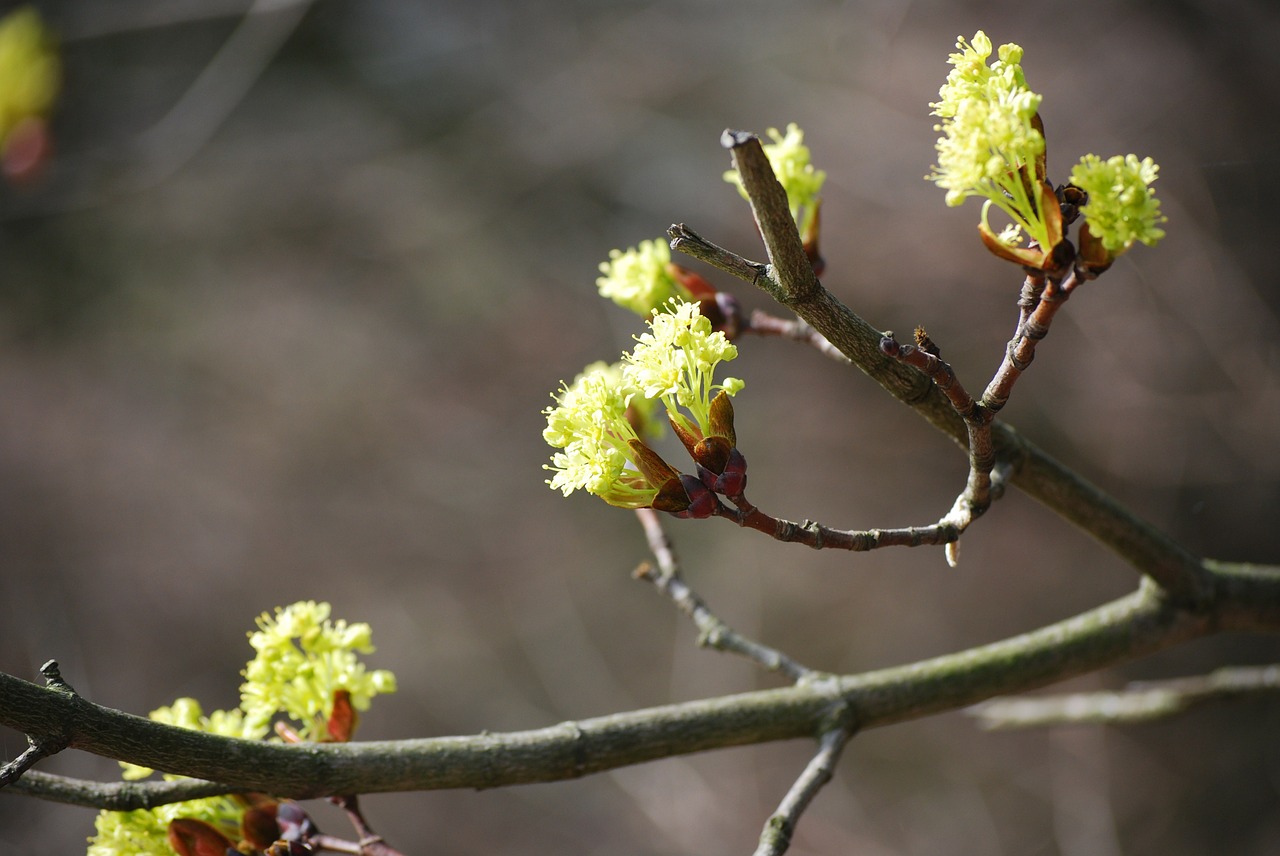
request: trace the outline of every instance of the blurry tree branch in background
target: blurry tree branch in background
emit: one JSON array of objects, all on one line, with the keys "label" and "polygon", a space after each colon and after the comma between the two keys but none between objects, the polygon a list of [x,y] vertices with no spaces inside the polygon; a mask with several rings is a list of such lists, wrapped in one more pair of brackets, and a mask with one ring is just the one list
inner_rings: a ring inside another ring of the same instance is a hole
[{"label": "blurry tree branch in background", "polygon": [[1173,716],[1203,703],[1280,693],[1280,665],[1262,667],[1230,667],[1218,669],[1207,675],[1158,681],[1134,682],[1121,691],[1084,693],[1037,697],[996,699],[973,707],[966,713],[977,718],[981,727],[989,729],[1010,729],[1072,724],[1119,724],[1140,723]]}]

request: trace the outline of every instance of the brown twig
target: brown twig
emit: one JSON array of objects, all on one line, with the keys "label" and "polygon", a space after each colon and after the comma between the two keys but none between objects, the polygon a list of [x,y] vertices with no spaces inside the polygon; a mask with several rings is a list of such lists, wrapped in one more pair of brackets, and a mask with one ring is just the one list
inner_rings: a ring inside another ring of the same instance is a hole
[{"label": "brown twig", "polygon": [[780,318],[758,309],[753,311],[748,322],[740,332],[744,334],[753,334],[763,336],[775,336],[797,341],[812,347],[825,357],[847,364],[852,362],[829,341],[802,318],[788,319]]},{"label": "brown twig", "polygon": [[903,546],[912,547],[947,544],[959,538],[959,531],[950,523],[939,523],[917,527],[859,530],[839,530],[808,520],[799,523],[767,515],[741,496],[736,498],[737,508],[720,503],[713,515],[732,521],[742,527],[759,531],[779,541],[799,543],[814,549],[841,549],[853,552],[865,552],[891,546]]}]

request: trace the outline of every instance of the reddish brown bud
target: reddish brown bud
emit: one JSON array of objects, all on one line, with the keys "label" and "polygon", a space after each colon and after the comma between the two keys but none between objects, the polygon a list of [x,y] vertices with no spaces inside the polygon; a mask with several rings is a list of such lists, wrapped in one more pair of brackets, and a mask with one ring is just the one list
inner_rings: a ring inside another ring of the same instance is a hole
[{"label": "reddish brown bud", "polygon": [[710,403],[708,425],[711,436],[723,438],[730,447],[736,446],[736,435],[734,427],[734,413],[731,398],[727,393],[721,390]]},{"label": "reddish brown bud", "polygon": [[691,457],[695,454],[695,449],[701,437],[684,428],[681,423],[669,415],[668,418],[673,431],[684,446]]},{"label": "reddish brown bud", "polygon": [[691,502],[681,478],[678,476],[663,483],[651,504],[652,508],[659,511],[664,511],[680,516],[690,507]]},{"label": "reddish brown bud", "polygon": [[1079,248],[1078,257],[1090,278],[1095,277],[1106,271],[1114,261],[1114,257],[1106,248],[1101,241],[1093,236],[1089,228],[1089,224],[1085,222],[1080,228],[1078,235]]},{"label": "reddish brown bud", "polygon": [[700,479],[706,487],[716,493],[732,498],[741,496],[745,490],[747,478],[745,458],[736,447],[729,451],[725,464],[720,473],[715,473],[700,464],[697,465],[697,472]]},{"label": "reddish brown bud", "polygon": [[722,473],[729,457],[731,447],[723,437],[708,437],[699,442],[695,448],[693,456],[696,464],[716,475]]},{"label": "reddish brown bud", "polygon": [[697,519],[704,519],[715,515],[720,502],[715,494],[710,490],[698,479],[693,476],[682,474],[679,478],[689,500],[689,507],[673,515],[680,518]]},{"label": "reddish brown bud", "polygon": [[666,270],[668,274],[682,286],[698,301],[709,300],[714,301],[717,291],[707,280],[698,274],[674,263],[668,263]]},{"label": "reddish brown bud", "polygon": [[650,485],[660,486],[672,479],[677,478],[680,473],[672,467],[658,454],[642,442],[633,439],[628,441],[628,445],[632,452],[634,464]]},{"label": "reddish brown bud", "polygon": [[806,233],[802,236],[803,248],[815,276],[821,277],[825,271],[825,260],[822,256],[819,249],[819,239],[822,201],[819,197],[814,203],[814,214]]},{"label": "reddish brown bud", "polygon": [[351,702],[350,691],[343,689],[335,690],[333,709],[326,724],[326,731],[333,742],[349,742],[358,723],[358,715]]},{"label": "reddish brown bud", "polygon": [[51,157],[53,146],[48,120],[38,116],[29,116],[20,120],[12,129],[5,143],[0,162],[5,178],[12,184],[29,184],[41,179]]},{"label": "reddish brown bud", "polygon": [[264,850],[280,838],[280,830],[276,820],[278,805],[275,801],[256,805],[246,810],[241,820],[241,833],[244,841],[259,850]]},{"label": "reddish brown bud", "polygon": [[192,818],[179,818],[170,822],[167,833],[168,842],[179,856],[226,856],[228,849],[234,852],[235,848],[229,839],[208,823]]}]

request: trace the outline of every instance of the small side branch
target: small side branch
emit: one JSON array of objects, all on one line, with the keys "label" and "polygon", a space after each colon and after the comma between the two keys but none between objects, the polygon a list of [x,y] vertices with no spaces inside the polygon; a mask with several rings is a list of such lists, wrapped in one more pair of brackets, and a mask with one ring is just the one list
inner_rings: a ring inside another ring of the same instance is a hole
[{"label": "small side branch", "polygon": [[826,357],[845,364],[851,364],[851,360],[802,318],[787,320],[756,309],[751,315],[748,323],[741,332],[763,336],[777,336],[805,344],[813,348]]},{"label": "small side branch", "polygon": [[1218,669],[1207,675],[1161,681],[1132,683],[1123,691],[1069,694],[1029,698],[995,699],[972,708],[967,712],[978,719],[981,727],[988,730],[1025,728],[1077,724],[1137,724],[1176,715],[1205,702],[1244,698],[1280,692],[1280,664],[1261,667],[1238,667]]},{"label": "small side branch", "polygon": [[1013,386],[1034,358],[1036,346],[1047,334],[1057,312],[1082,280],[1073,268],[1061,281],[1035,274],[1029,275],[1024,285],[1019,303],[1020,319],[1014,335],[1006,347],[1005,357],[982,395],[981,405],[993,415],[1006,405]]},{"label": "small side branch", "polygon": [[244,793],[246,789],[195,779],[168,781],[125,781],[105,783],[45,773],[32,770],[11,785],[8,792],[81,807],[121,811],[152,808],[172,803],[236,793]]},{"label": "small side branch", "polygon": [[750,261],[724,248],[709,241],[683,224],[674,224],[667,229],[671,249],[700,260],[714,267],[738,278],[752,285],[759,286],[766,281],[772,282],[767,264]]},{"label": "small side branch", "polygon": [[836,765],[845,747],[853,734],[852,728],[843,726],[834,728],[823,734],[818,751],[792,786],[764,827],[754,856],[780,856],[788,850],[800,817],[820,790],[831,780]]},{"label": "small side branch", "polygon": [[808,520],[799,523],[771,516],[739,497],[739,504],[736,509],[721,503],[714,516],[725,518],[744,528],[750,528],[763,533],[779,541],[800,543],[814,549],[841,549],[853,552],[864,552],[891,546],[904,546],[911,547],[949,544],[959,537],[960,531],[952,524],[941,523],[924,526],[888,529],[846,530],[836,529]]},{"label": "small side branch", "polygon": [[701,597],[688,586],[682,576],[670,541],[661,525],[657,512],[650,509],[638,509],[636,513],[644,528],[650,548],[658,562],[659,570],[645,562],[635,571],[634,576],[652,583],[658,591],[667,597],[687,616],[693,621],[699,632],[698,645],[742,656],[758,664],[767,670],[783,674],[794,683],[816,674],[782,652],[742,636],[713,614]]}]

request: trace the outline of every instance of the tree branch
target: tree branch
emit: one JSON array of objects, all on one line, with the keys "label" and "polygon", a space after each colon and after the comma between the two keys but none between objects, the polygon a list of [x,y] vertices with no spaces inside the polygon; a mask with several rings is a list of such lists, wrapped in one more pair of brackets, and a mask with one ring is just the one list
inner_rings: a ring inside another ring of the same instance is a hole
[{"label": "tree branch", "polygon": [[[823,288],[805,259],[800,240],[783,195],[757,137],[749,134],[726,132],[721,141],[730,148],[733,160],[751,202],[771,262],[765,274],[747,261],[739,265],[729,260],[741,258],[707,241],[682,224],[669,228],[672,248],[736,274],[752,271],[746,280],[755,283],[810,324],[854,364],[966,449],[967,429],[944,395],[924,375],[880,353],[879,344],[882,334]],[[1210,581],[1194,555],[1089,482],[1075,474],[1005,424],[997,421],[992,426],[996,459],[1012,468],[1014,484],[1101,542],[1143,574],[1152,577],[1181,602],[1200,605],[1211,596]]]},{"label": "tree branch", "polygon": [[0,792],[23,795],[81,807],[119,811],[148,809],[167,804],[227,794],[244,793],[250,790],[202,780],[96,782],[31,770]]},{"label": "tree branch", "polygon": [[989,730],[1037,727],[1070,724],[1124,724],[1141,723],[1178,714],[1203,703],[1280,692],[1280,664],[1261,667],[1238,667],[1218,669],[1207,675],[1169,680],[1131,683],[1124,691],[1082,693],[1026,698],[995,699],[972,708],[966,712],[978,719],[981,727]]},{"label": "tree branch", "polygon": [[343,744],[287,745],[233,739],[167,726],[0,674],[0,724],[34,735],[66,733],[70,747],[180,775],[227,783],[231,787],[299,798],[338,794],[455,788],[482,788],[574,778],[623,766],[712,749],[812,736],[826,730],[832,711],[844,705],[860,728],[876,727],[964,707],[1000,694],[1022,692],[1219,631],[1280,631],[1280,568],[1218,564],[1205,570],[1215,580],[1212,609],[1194,612],[1182,608],[1157,585],[1145,583],[1134,593],[1064,621],[998,642],[913,664],[856,675],[801,682],[795,686],[644,709],[521,732]]},{"label": "tree branch", "polygon": [[828,731],[821,737],[819,749],[783,799],[778,808],[766,823],[754,856],[780,856],[788,850],[799,818],[817,794],[831,779],[840,756],[854,731],[847,727],[837,727]]}]

